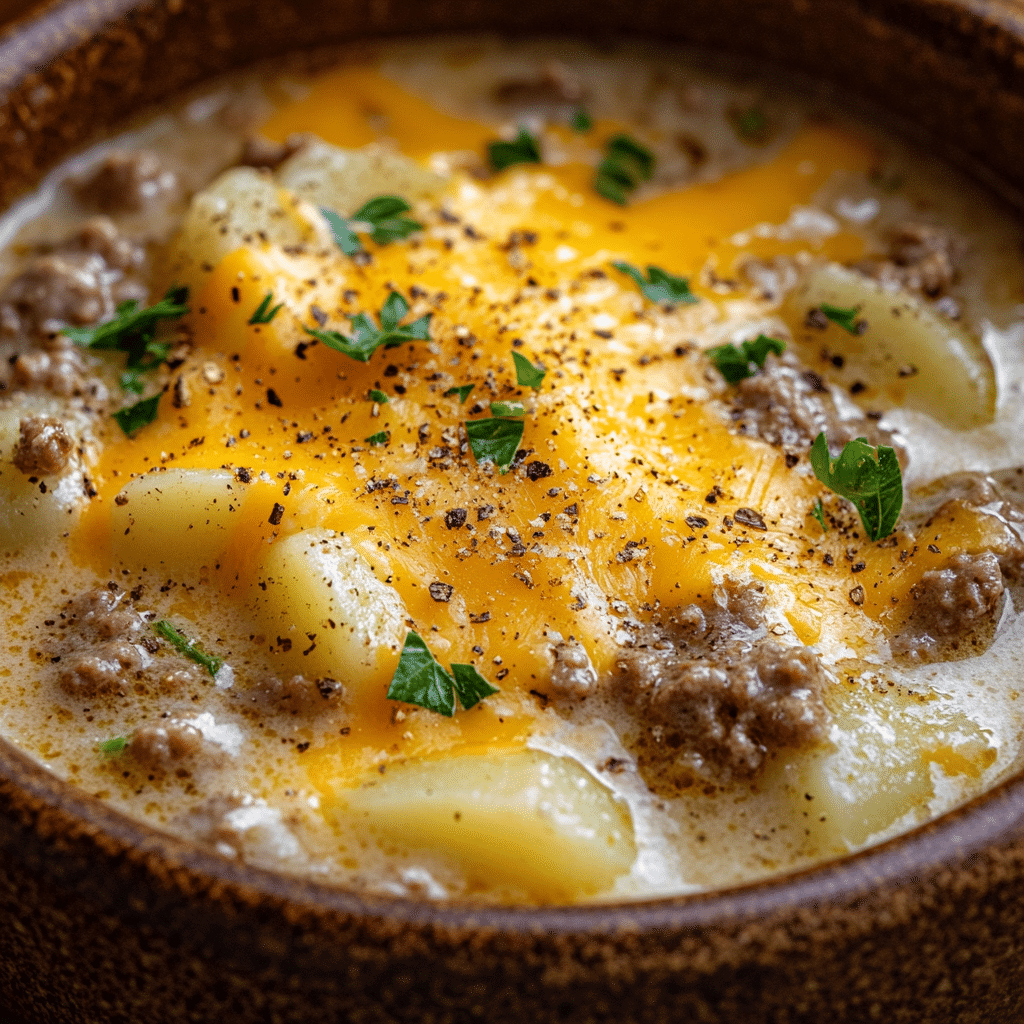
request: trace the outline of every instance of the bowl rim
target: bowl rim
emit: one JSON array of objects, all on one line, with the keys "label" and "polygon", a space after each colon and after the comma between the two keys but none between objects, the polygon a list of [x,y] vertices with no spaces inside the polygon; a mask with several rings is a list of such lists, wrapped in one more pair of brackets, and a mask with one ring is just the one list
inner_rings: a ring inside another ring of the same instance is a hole
[{"label": "bowl rim", "polygon": [[[1024,766],[974,798],[877,845],[806,867],[719,889],[632,900],[598,901],[577,904],[508,906],[461,900],[435,900],[374,894],[243,863],[134,818],[59,777],[8,740],[0,737],[0,821],[10,814],[30,824],[48,818],[43,842],[59,853],[67,850],[67,840],[84,841],[107,859],[121,858],[142,866],[147,873],[190,895],[203,888],[216,899],[267,900],[303,910],[318,918],[353,917],[461,931],[486,929],[511,934],[607,934],[640,928],[673,931],[700,929],[819,908],[857,905],[892,888],[926,887],[930,877],[983,856],[1021,848],[1024,843]],[[152,6],[153,0],[43,0],[0,28],[0,101],[32,73],[32,62],[49,61],[118,19]],[[1010,34],[1024,44],[1024,8],[1010,0],[911,0],[909,6],[930,4],[967,15]],[[172,11],[182,0],[165,0]]]}]

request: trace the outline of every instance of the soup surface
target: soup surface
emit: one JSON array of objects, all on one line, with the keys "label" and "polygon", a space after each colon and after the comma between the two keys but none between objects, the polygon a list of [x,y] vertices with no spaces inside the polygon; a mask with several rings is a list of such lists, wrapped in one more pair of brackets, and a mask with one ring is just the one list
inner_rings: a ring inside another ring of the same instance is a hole
[{"label": "soup surface", "polygon": [[650,897],[730,885],[842,855],[903,831],[974,796],[1020,766],[1020,580],[1024,554],[1024,300],[1021,228],[1008,212],[947,167],[776,82],[717,71],[661,49],[444,39],[358,48],[229,80],[155,114],[70,160],[0,221],[0,610],[2,734],[56,773],[131,815],[250,863],[382,893],[526,903]]}]

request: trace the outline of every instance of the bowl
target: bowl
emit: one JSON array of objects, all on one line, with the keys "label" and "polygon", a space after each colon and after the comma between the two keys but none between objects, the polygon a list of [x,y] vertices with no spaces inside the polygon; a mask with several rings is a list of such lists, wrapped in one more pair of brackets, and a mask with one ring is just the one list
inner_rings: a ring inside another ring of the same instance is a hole
[{"label": "bowl", "polygon": [[[315,1022],[599,1021],[802,1022],[1019,1022],[1024,1014],[1024,780],[1018,777],[908,835],[837,862],[727,891],[651,902],[562,908],[487,908],[369,897],[240,865],[135,822],[64,783],[0,740],[0,1005],[38,1022],[126,1021]],[[65,0],[39,9],[0,35],[0,202],[8,204],[61,156],[122,117],[217,72],[286,51],[367,36],[465,30],[649,36],[755,57],[831,83],[916,127],[938,149],[1014,197],[1024,186],[1024,4],[1001,0],[717,0],[506,4],[491,0],[155,0]]]}]

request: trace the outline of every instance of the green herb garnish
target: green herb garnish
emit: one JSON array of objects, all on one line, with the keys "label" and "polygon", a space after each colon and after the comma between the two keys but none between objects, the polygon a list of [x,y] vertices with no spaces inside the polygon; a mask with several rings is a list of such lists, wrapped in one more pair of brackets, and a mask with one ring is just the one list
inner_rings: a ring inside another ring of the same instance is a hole
[{"label": "green herb garnish", "polygon": [[743,341],[740,346],[726,344],[709,349],[706,354],[712,361],[728,383],[733,384],[753,375],[762,368],[770,352],[780,355],[785,351],[785,343],[781,340],[760,335],[753,341]]},{"label": "green herb garnish", "polygon": [[522,386],[530,387],[536,390],[540,388],[547,371],[535,365],[519,353],[513,351],[512,356],[516,371],[517,383]]},{"label": "green herb garnish", "polygon": [[389,396],[381,390],[375,389],[371,389],[368,394],[370,400],[379,404],[389,404]]},{"label": "green herb garnish", "polygon": [[247,322],[250,325],[256,325],[269,324],[283,307],[284,303],[279,303],[271,308],[270,304],[273,300],[273,293],[269,291]]},{"label": "green herb garnish", "polygon": [[371,435],[365,438],[365,442],[373,446],[382,445],[387,444],[390,438],[390,433],[386,430],[382,430]]},{"label": "green herb garnish", "polygon": [[593,126],[592,118],[586,110],[579,108],[573,113],[570,124],[574,131],[580,133],[586,133],[592,130]]},{"label": "green herb garnish", "polygon": [[380,328],[367,313],[360,313],[351,318],[352,337],[346,336],[334,331],[323,331],[304,326],[306,332],[331,348],[360,361],[367,362],[380,347],[394,347],[408,341],[429,340],[429,328],[432,314],[427,314],[402,327],[398,324],[407,314],[410,308],[404,297],[392,291],[379,312]]},{"label": "green herb garnish", "polygon": [[122,378],[122,388],[139,394],[144,390],[138,375],[157,366],[167,358],[171,347],[168,343],[155,341],[157,324],[162,320],[175,319],[189,312],[187,287],[172,286],[160,301],[151,306],[140,309],[137,301],[129,300],[118,304],[114,318],[99,325],[90,327],[65,327],[60,331],[76,344],[96,350],[116,350],[127,352],[126,374]]},{"label": "green herb garnish", "polygon": [[119,424],[125,435],[130,436],[146,425],[154,421],[157,417],[159,400],[163,396],[161,391],[149,398],[143,399],[131,406],[120,410],[114,413],[113,417]]},{"label": "green herb garnish", "polygon": [[836,307],[823,302],[818,308],[825,317],[845,330],[849,333],[856,335],[862,332],[862,321],[858,320],[860,308],[855,306],[848,308]]},{"label": "green herb garnish", "polygon": [[123,391],[129,392],[140,395],[145,391],[145,383],[142,378],[140,370],[133,369],[123,372],[119,379],[119,383]]},{"label": "green herb garnish", "polygon": [[182,654],[205,668],[211,676],[216,677],[217,673],[223,664],[223,659],[206,654],[195,642],[190,640],[177,630],[172,623],[167,620],[159,620],[152,625],[153,631],[166,640]]},{"label": "green herb garnish", "polygon": [[498,468],[500,473],[507,472],[514,460],[524,433],[524,423],[522,419],[494,417],[467,421],[464,424],[469,445],[477,462],[493,462]]},{"label": "green herb garnish", "polygon": [[824,509],[820,498],[817,498],[812,508],[811,514],[820,524],[824,532],[828,533],[829,527],[825,517]]},{"label": "green herb garnish", "polygon": [[831,457],[824,431],[816,437],[811,449],[810,460],[816,477],[834,492],[850,501],[856,508],[870,540],[877,541],[889,535],[895,527],[903,503],[903,491],[900,465],[894,450],[885,446],[873,447],[862,437],[848,442],[837,458]]},{"label": "green herb garnish", "polygon": [[466,710],[487,696],[497,692],[471,665],[451,665],[452,675],[445,671],[435,659],[420,636],[413,631],[408,631],[399,661],[387,693],[387,698],[420,706],[448,717],[452,716],[456,710],[455,695]]},{"label": "green herb garnish", "polygon": [[688,279],[673,275],[656,266],[648,265],[646,279],[639,268],[623,261],[613,261],[612,266],[630,277],[637,285],[646,299],[655,304],[673,304],[677,303],[692,304],[700,300],[690,292]]},{"label": "green herb garnish", "polygon": [[746,142],[756,145],[763,145],[769,141],[771,134],[769,120],[763,110],[755,106],[747,108],[734,109],[729,112],[729,120],[739,138]]},{"label": "green herb garnish", "polygon": [[455,386],[448,389],[443,393],[443,397],[450,397],[457,396],[461,405],[466,399],[475,387],[472,383],[467,385]]},{"label": "green herb garnish", "polygon": [[605,198],[620,205],[625,205],[629,196],[642,182],[650,179],[653,174],[655,159],[652,152],[628,135],[620,134],[609,140],[607,153],[599,165],[594,181],[594,189]]},{"label": "green herb garnish", "polygon": [[523,403],[516,401],[507,402],[501,401],[492,401],[490,404],[490,410],[492,417],[509,417],[513,418],[525,416],[525,407]]},{"label": "green herb garnish", "polygon": [[130,741],[130,737],[126,736],[120,736],[101,741],[98,745],[99,750],[103,755],[110,756],[117,756],[123,753],[127,747]]},{"label": "green herb garnish", "polygon": [[517,136],[511,141],[500,140],[489,143],[487,148],[489,161],[494,171],[500,171],[517,164],[530,163],[541,163],[541,154],[538,141],[533,135],[524,128],[520,127]]},{"label": "green herb garnish", "polygon": [[335,241],[345,255],[353,256],[364,250],[356,229],[368,227],[371,239],[380,246],[404,239],[414,232],[423,228],[422,223],[402,215],[410,211],[412,207],[402,198],[392,195],[383,195],[370,200],[353,213],[351,217],[345,218],[330,209],[322,208],[321,212],[330,224]]}]

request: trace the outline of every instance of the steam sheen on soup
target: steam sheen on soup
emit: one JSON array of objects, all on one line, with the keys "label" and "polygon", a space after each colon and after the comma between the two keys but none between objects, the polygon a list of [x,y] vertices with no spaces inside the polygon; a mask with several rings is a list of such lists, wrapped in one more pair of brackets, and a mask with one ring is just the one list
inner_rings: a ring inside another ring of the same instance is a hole
[{"label": "steam sheen on soup", "polygon": [[2,734],[57,774],[133,816],[247,862],[373,892],[525,903],[649,897],[726,886],[833,858],[902,832],[984,790],[1020,765],[1020,589],[1024,556],[1024,293],[1020,227],[998,203],[925,155],[773,82],[709,70],[671,50],[450,39],[369,47],[259,71],[189,97],[68,161],[0,223],[0,609]]}]

